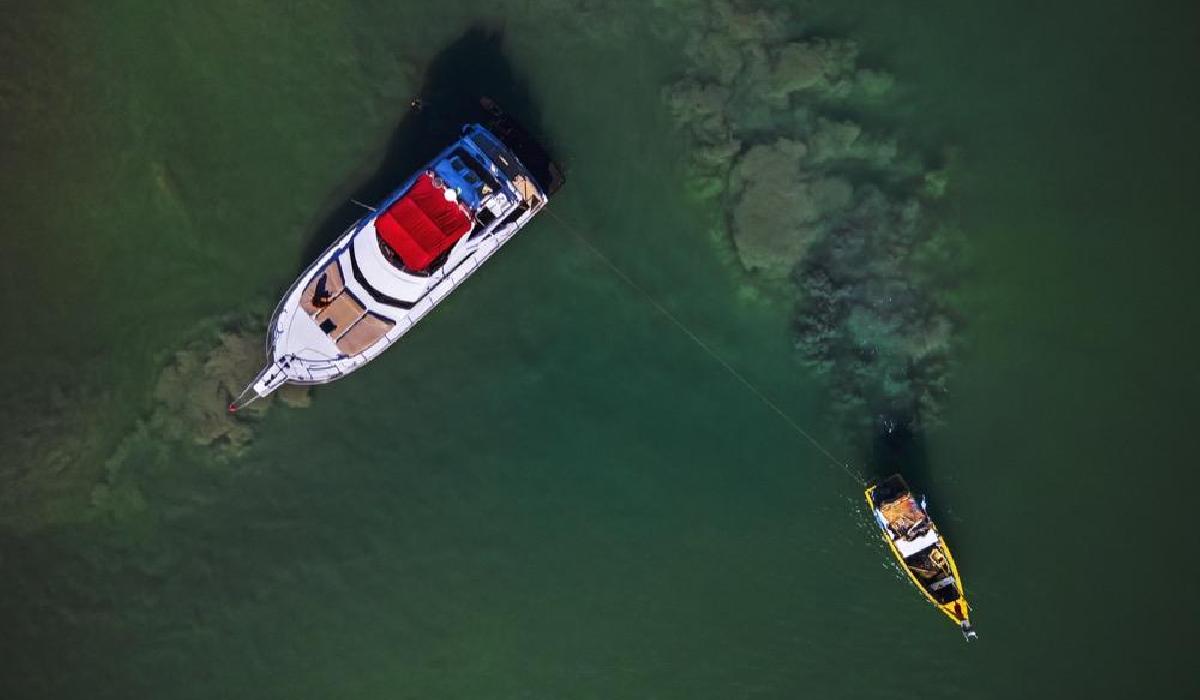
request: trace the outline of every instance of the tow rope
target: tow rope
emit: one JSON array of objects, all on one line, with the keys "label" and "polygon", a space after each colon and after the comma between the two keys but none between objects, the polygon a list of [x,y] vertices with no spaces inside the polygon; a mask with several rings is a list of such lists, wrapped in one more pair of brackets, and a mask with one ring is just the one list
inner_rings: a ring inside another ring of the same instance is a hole
[{"label": "tow rope", "polygon": [[703,340],[674,314],[620,268],[585,235],[580,228],[558,215],[548,207],[546,212],[566,228],[618,277],[702,350],[770,410],[780,417],[789,427],[826,457],[831,464],[839,468],[862,487],[867,486],[867,481],[860,472],[848,462],[839,459],[815,437],[805,429],[776,403]]}]

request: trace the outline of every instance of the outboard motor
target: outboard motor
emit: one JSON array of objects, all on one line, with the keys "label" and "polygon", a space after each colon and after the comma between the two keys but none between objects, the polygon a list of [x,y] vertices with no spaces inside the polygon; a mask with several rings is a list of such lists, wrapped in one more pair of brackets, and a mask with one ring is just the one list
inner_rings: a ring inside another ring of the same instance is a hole
[{"label": "outboard motor", "polygon": [[961,623],[960,628],[965,640],[969,642],[977,639],[978,635],[968,620],[963,620]]}]

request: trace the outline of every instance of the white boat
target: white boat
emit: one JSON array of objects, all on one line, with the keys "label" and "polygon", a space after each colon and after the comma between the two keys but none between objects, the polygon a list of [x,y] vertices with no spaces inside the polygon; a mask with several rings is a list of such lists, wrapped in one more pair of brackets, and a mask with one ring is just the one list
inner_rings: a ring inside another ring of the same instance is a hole
[{"label": "white boat", "polygon": [[562,183],[561,172],[540,146],[488,99],[482,100],[487,119],[463,126],[461,136],[339,237],[290,287],[272,315],[267,334],[267,365],[230,405],[232,412],[288,383],[305,385],[324,384],[345,376],[369,362],[402,337],[526,225],[544,206]]}]

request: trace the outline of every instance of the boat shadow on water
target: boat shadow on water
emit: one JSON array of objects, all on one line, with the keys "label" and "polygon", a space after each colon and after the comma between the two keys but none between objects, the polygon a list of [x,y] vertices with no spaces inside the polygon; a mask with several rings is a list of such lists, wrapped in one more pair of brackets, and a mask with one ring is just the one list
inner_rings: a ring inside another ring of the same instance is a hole
[{"label": "boat shadow on water", "polygon": [[[368,178],[349,183],[338,191],[335,205],[323,215],[298,260],[298,269],[307,266],[365,213],[363,205],[374,206],[401,185],[405,179],[458,137],[464,124],[482,119],[484,115],[480,103],[482,96],[493,99],[535,136],[543,139],[539,110],[524,80],[519,77],[505,53],[503,32],[496,28],[480,25],[471,28],[435,56],[425,72],[421,87],[393,132],[379,164]],[[553,153],[553,144],[543,142]]]}]

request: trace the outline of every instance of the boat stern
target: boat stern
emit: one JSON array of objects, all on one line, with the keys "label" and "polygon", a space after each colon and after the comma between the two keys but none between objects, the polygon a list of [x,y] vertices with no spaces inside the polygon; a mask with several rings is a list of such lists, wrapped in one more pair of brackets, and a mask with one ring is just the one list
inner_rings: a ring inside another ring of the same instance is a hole
[{"label": "boat stern", "polygon": [[978,635],[969,621],[964,619],[959,626],[964,638],[968,642],[973,641],[978,639]]}]

